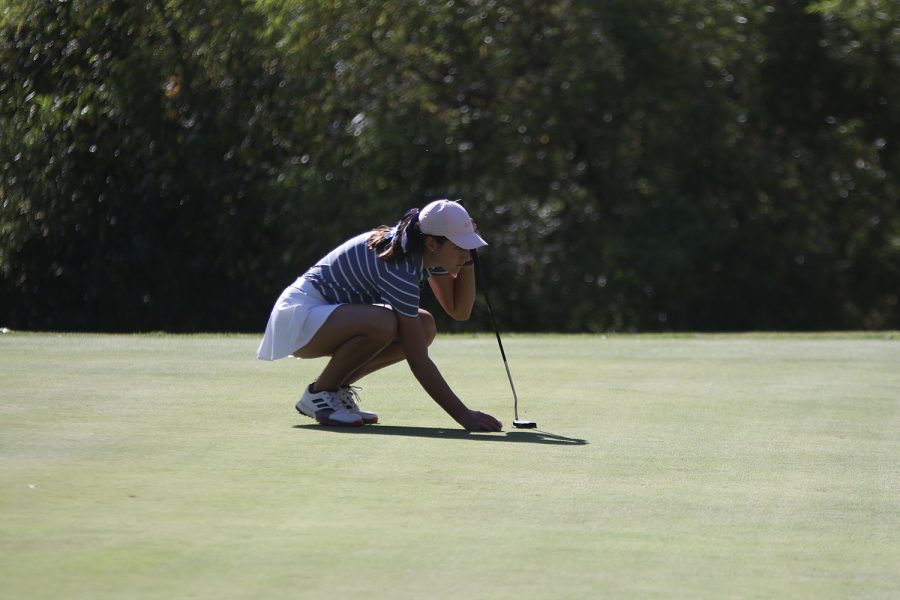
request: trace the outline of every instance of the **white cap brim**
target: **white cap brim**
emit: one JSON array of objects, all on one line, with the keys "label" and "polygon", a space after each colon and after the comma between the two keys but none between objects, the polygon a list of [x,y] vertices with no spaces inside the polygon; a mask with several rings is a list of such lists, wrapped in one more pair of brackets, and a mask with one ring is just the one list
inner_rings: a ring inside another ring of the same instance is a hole
[{"label": "white cap brim", "polygon": [[450,236],[446,236],[449,240],[459,247],[466,250],[470,250],[482,247],[488,245],[488,243],[476,233],[472,232],[472,233]]}]

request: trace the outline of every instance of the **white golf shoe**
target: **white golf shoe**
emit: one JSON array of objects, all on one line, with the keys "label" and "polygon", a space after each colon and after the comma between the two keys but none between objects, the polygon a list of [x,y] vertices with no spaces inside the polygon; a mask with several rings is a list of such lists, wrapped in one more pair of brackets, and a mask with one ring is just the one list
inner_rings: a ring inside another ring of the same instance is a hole
[{"label": "white golf shoe", "polygon": [[316,392],[312,392],[312,383],[305,390],[301,398],[296,405],[296,410],[300,413],[315,420],[321,424],[332,426],[361,426],[364,422],[362,416],[349,411],[338,397],[338,391],[323,390]]},{"label": "white golf shoe", "polygon": [[359,388],[348,385],[343,385],[338,390],[336,395],[339,401],[348,412],[355,414],[361,417],[364,424],[374,424],[378,423],[378,416],[376,413],[364,410],[359,407],[357,400],[359,398],[358,391]]}]

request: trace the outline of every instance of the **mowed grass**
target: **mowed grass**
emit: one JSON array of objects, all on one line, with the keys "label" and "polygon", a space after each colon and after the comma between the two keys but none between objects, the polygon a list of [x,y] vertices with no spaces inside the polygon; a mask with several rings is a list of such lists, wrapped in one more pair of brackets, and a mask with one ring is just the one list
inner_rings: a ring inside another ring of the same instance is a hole
[{"label": "mowed grass", "polygon": [[[0,592],[3,598],[500,598],[695,597],[894,598],[900,596],[900,343],[891,336],[506,336],[504,341],[521,402],[520,416],[538,421],[540,430],[471,435],[462,431],[421,391],[403,364],[363,381],[363,406],[381,413],[382,424],[358,430],[323,429],[293,412],[298,391],[324,364],[320,361],[258,362],[255,336],[109,336],[9,334],[0,336]],[[457,393],[471,406],[512,421],[512,399],[493,335],[438,337],[431,354]]]}]

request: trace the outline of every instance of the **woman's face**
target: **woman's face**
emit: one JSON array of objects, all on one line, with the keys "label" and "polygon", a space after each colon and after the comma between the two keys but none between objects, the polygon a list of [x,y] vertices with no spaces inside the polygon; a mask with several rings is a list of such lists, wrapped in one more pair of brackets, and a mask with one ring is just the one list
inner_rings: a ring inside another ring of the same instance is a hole
[{"label": "woman's face", "polygon": [[425,239],[426,250],[424,258],[425,266],[428,268],[441,267],[451,274],[457,274],[467,261],[471,260],[471,252],[459,247],[450,240],[439,242],[434,238],[429,236]]}]

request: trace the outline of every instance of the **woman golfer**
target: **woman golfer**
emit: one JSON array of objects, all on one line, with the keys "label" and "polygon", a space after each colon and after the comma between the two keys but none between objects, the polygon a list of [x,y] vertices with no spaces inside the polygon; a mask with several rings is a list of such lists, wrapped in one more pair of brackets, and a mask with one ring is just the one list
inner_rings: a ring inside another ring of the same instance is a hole
[{"label": "woman golfer", "polygon": [[295,407],[300,413],[326,425],[356,426],[378,422],[377,414],[359,408],[352,385],[366,375],[405,359],[424,390],[461,426],[470,431],[501,431],[502,423],[489,414],[469,409],[453,392],[426,351],[437,333],[433,315],[419,307],[421,285],[426,279],[443,309],[456,320],[468,320],[475,300],[475,278],[471,251],[487,244],[475,230],[473,221],[460,203],[439,199],[420,210],[411,208],[394,228],[384,226],[351,238],[317,262],[280,295],[272,311],[257,355],[260,360],[275,360],[291,355],[298,358],[332,357],[316,380],[308,385]]}]

